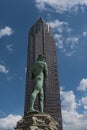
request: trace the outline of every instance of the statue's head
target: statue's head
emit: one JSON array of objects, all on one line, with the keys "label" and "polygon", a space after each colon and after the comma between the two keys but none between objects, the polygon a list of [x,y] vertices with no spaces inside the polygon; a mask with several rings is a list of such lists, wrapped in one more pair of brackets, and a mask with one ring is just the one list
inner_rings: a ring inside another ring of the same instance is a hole
[{"label": "statue's head", "polygon": [[46,58],[45,55],[41,54],[39,55],[38,56],[37,61],[42,61],[46,62]]}]

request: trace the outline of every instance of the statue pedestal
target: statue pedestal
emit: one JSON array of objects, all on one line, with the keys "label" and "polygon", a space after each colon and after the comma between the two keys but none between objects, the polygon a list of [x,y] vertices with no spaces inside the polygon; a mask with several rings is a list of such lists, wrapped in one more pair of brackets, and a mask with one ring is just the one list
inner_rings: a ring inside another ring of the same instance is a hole
[{"label": "statue pedestal", "polygon": [[39,113],[37,114],[29,114],[19,121],[18,120],[17,125],[15,129],[18,130],[58,130],[58,124],[49,114],[43,113]]}]

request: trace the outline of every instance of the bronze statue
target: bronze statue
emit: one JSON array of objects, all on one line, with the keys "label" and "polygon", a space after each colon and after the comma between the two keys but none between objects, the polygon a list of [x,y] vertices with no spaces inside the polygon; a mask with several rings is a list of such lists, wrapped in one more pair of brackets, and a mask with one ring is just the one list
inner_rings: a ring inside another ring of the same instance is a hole
[{"label": "bronze statue", "polygon": [[36,98],[36,97],[39,93],[40,99],[39,103],[40,105],[40,112],[43,112],[44,110],[44,98],[43,83],[44,79],[47,77],[48,73],[48,69],[45,56],[43,55],[39,55],[37,59],[37,61],[35,65],[33,66],[32,73],[32,77],[34,80],[34,90],[32,94],[31,93],[30,104],[29,112],[33,112],[37,110],[34,109],[34,105]]}]

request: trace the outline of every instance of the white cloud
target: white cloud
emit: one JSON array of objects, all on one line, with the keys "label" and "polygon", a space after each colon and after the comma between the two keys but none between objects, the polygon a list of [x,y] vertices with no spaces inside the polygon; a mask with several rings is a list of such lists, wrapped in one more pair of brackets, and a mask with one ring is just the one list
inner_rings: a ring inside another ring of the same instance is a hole
[{"label": "white cloud", "polygon": [[75,52],[78,46],[79,37],[73,35],[73,31],[70,27],[69,23],[65,21],[53,20],[55,21],[51,21],[47,23],[52,28],[54,33],[54,37],[56,42],[57,47],[59,48],[61,52],[67,56],[72,56]]},{"label": "white cloud", "polygon": [[69,112],[65,110],[64,112],[63,110],[63,121],[64,123],[63,124],[64,130],[87,130],[87,114],[79,114],[79,113],[75,111],[73,112],[74,111],[69,111]]},{"label": "white cloud", "polygon": [[76,48],[79,40],[79,38],[75,36],[71,37],[69,37],[66,39],[66,43],[69,45],[70,45],[71,50],[72,49]]},{"label": "white cloud", "polygon": [[36,2],[36,7],[41,10],[46,10],[45,5],[46,4],[42,1],[35,0]]},{"label": "white cloud", "polygon": [[66,52],[66,56],[71,56],[76,52],[74,50],[70,52]]},{"label": "white cloud", "polygon": [[0,64],[0,73],[6,73],[4,74],[8,73],[8,68],[7,70],[5,66]]},{"label": "white cloud", "polygon": [[86,91],[87,89],[87,78],[84,79],[84,77],[80,82],[78,88],[77,86],[77,90],[84,91]]},{"label": "white cloud", "polygon": [[19,115],[8,115],[8,116],[4,118],[0,118],[0,130],[14,130],[14,128],[16,125],[17,121],[21,119],[22,117]]},{"label": "white cloud", "polygon": [[77,44],[78,40],[78,37],[69,37],[68,39],[67,37],[67,42],[72,42],[72,43],[76,42]]},{"label": "white cloud", "polygon": [[83,32],[83,35],[84,37],[87,36],[87,32]]},{"label": "white cloud", "polygon": [[56,31],[60,33],[61,33],[65,30],[69,32],[72,30],[69,26],[70,25],[66,22],[64,21],[54,20],[56,21],[51,21],[46,24],[49,24],[50,25],[53,30],[54,28],[54,31]]},{"label": "white cloud", "polygon": [[[86,125],[87,127],[87,113],[83,114],[79,114],[77,110],[78,107],[77,106],[79,105],[77,101],[77,99],[73,91],[64,91],[62,88],[61,92],[62,104],[62,110],[63,124],[64,130],[86,130],[87,129]],[[85,100],[87,100],[86,98]]]},{"label": "white cloud", "polygon": [[87,7],[87,0],[35,0],[36,4],[36,7],[41,10],[51,9],[50,8],[52,9],[50,10],[54,9],[58,12],[63,13],[61,12],[67,11],[73,9],[77,11],[79,7],[79,5],[82,7],[80,7],[83,12],[83,5],[86,5]]},{"label": "white cloud", "polygon": [[47,23],[50,27],[51,25],[51,29],[52,28],[54,33],[54,37],[56,41],[56,45],[57,45],[59,49],[63,49],[64,51],[64,42],[63,44],[64,40],[62,33],[64,32],[64,31],[68,33],[69,33],[73,30],[69,27],[69,24],[68,23],[64,21],[54,20],[55,21],[51,21]]},{"label": "white cloud", "polygon": [[13,44],[9,44],[5,47],[11,52],[13,51]]},{"label": "white cloud", "polygon": [[63,49],[63,36],[59,34],[55,34],[55,36],[54,36],[56,41],[57,41],[56,45],[57,45],[59,49]]},{"label": "white cloud", "polygon": [[62,104],[63,110],[72,111],[74,111],[76,109],[77,105],[76,101],[75,100],[76,97],[75,96],[73,92],[74,91],[65,91],[67,92],[61,91],[61,95],[63,99],[62,102]]},{"label": "white cloud", "polygon": [[84,109],[86,109],[87,111],[87,96],[83,97],[82,97],[81,101],[83,105]]},{"label": "white cloud", "polygon": [[2,38],[4,36],[9,36],[13,34],[13,31],[10,27],[6,26],[5,28],[1,29],[0,30],[0,38]]}]

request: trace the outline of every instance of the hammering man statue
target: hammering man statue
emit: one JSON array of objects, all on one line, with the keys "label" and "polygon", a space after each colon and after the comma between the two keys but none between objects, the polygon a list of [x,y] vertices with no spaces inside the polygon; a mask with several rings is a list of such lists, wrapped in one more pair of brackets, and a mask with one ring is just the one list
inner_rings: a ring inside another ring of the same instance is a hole
[{"label": "hammering man statue", "polygon": [[44,110],[44,98],[43,83],[45,78],[47,77],[48,73],[48,69],[45,56],[43,55],[39,55],[37,59],[37,61],[35,65],[33,66],[32,73],[32,77],[34,80],[34,89],[31,95],[30,101],[30,105],[29,112],[33,112],[37,110],[34,109],[34,104],[37,96],[39,93],[40,98],[39,96],[40,100],[39,102],[40,106],[40,112],[43,112]]}]

